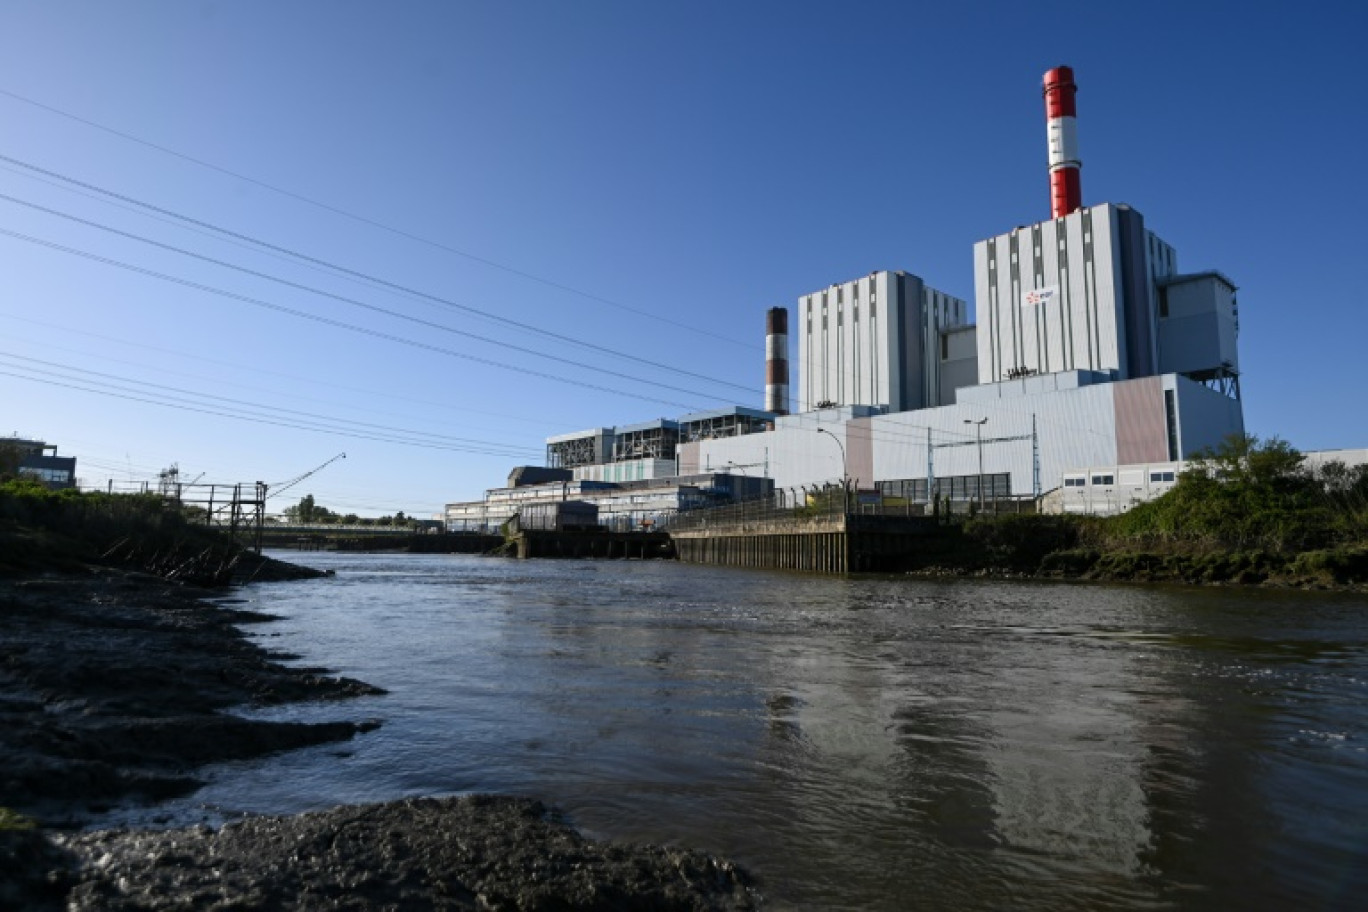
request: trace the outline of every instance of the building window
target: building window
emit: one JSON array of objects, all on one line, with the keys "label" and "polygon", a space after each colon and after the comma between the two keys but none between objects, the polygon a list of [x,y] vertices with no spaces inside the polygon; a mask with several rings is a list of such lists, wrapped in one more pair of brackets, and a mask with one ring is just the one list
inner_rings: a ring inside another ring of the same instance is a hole
[{"label": "building window", "polygon": [[1096,474],[1091,477],[1092,486],[1112,486],[1115,482],[1114,475],[1110,474]]},{"label": "building window", "polygon": [[1169,460],[1174,461],[1179,460],[1178,430],[1177,423],[1175,394],[1174,390],[1165,390],[1165,406],[1168,442]]},{"label": "building window", "polygon": [[1155,471],[1150,473],[1150,483],[1173,483],[1175,480],[1175,472],[1171,471]]},{"label": "building window", "polygon": [[1075,487],[1084,487],[1086,483],[1086,479],[1082,476],[1064,477],[1064,487],[1068,488]]}]

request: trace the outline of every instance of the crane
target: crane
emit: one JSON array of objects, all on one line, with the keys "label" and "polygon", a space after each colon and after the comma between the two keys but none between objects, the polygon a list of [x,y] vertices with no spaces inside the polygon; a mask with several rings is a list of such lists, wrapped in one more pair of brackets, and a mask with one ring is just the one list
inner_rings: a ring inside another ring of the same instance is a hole
[{"label": "crane", "polygon": [[269,496],[274,497],[305,480],[338,460],[346,458],[346,453],[342,452],[316,467],[300,475],[286,481],[269,486],[276,489]]}]

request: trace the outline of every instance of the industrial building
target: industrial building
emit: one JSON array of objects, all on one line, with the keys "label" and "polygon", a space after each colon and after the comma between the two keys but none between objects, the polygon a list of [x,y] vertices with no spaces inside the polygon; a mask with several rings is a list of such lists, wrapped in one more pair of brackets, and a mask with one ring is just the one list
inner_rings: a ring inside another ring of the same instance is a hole
[{"label": "industrial building", "polygon": [[[587,484],[641,484],[678,508],[773,487],[798,492],[827,484],[849,484],[868,502],[918,503],[1039,498],[1054,491],[1061,503],[1075,487],[1087,492],[1090,513],[1099,501],[1123,506],[1166,490],[1183,460],[1243,429],[1237,346],[1239,315],[1235,284],[1219,271],[1180,272],[1176,251],[1148,228],[1140,211],[1119,202],[1082,206],[1073,71],[1061,66],[1045,74],[1051,218],[978,241],[973,248],[975,323],[970,323],[966,305],[906,271],[879,271],[802,296],[797,300],[798,408],[788,415],[787,313],[777,307],[766,314],[766,411],[742,407],[554,437],[547,440],[547,466],[569,470],[576,499],[606,501],[623,495]],[[456,529],[478,505],[450,504],[447,525]],[[504,489],[486,496],[502,513],[514,496]]]},{"label": "industrial building", "polygon": [[953,402],[953,385],[941,382],[942,336],[945,330],[967,325],[967,303],[931,288],[918,277],[904,272],[876,271],[863,278],[838,284],[799,298],[799,368],[802,379],[798,412],[806,412],[823,406],[870,405],[901,412]]}]

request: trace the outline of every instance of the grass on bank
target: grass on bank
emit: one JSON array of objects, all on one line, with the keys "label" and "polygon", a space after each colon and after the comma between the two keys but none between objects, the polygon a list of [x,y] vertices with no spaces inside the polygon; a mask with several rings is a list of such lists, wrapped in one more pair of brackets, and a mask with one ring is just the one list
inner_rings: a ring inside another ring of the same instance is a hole
[{"label": "grass on bank", "polygon": [[177,502],[156,494],[113,494],[70,489],[53,491],[27,478],[0,479],[0,573],[21,574],[50,571],[74,571],[93,564],[148,572],[166,579],[206,585],[223,585],[250,568],[259,568],[268,561],[244,549],[221,530],[196,522]]},{"label": "grass on bank", "polygon": [[1277,437],[1263,442],[1251,435],[1232,435],[1219,446],[1195,456],[1170,493],[1115,517],[1021,516],[975,519],[964,526],[963,552],[980,567],[1059,577],[1197,582],[1282,583],[1301,585],[1368,584],[1368,466],[1347,467],[1338,462],[1308,469],[1301,453]]}]

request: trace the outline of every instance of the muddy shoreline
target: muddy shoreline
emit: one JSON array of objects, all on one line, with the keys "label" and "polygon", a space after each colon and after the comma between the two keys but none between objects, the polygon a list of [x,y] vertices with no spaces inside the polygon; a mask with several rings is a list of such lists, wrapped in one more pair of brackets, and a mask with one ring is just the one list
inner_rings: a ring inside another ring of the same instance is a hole
[{"label": "muddy shoreline", "polygon": [[470,909],[752,909],[759,900],[742,871],[709,855],[649,846],[619,846],[586,841],[551,810],[525,799],[481,797],[400,801],[289,817],[255,817],[214,830],[72,832],[118,802],[154,802],[199,788],[199,766],[363,736],[381,723],[369,720],[307,724],[244,719],[232,708],[381,694],[378,688],[316,668],[291,667],[244,636],[240,626],[269,622],[273,616],[204,600],[229,594],[169,583],[153,576],[105,568],[0,579],[0,786],[0,908],[155,909],[191,908],[348,909],[393,908]]}]

